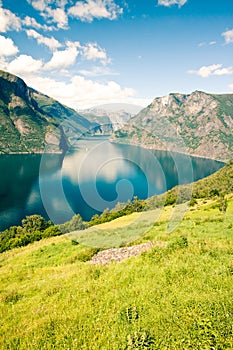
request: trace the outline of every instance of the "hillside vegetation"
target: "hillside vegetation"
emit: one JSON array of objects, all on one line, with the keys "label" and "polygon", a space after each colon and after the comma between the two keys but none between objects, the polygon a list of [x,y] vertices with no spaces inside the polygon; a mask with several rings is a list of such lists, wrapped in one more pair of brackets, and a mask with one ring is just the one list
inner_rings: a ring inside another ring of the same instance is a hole
[{"label": "hillside vegetation", "polygon": [[222,197],[227,194],[233,193],[233,162],[231,161],[222,168],[215,173],[192,184],[177,186],[163,194],[149,198],[146,202],[149,209],[163,205],[168,205],[176,203],[182,203],[188,200],[192,203],[197,199],[204,198],[214,198],[215,196]]},{"label": "hillside vegetation", "polygon": [[[87,243],[93,247],[106,248],[116,246],[121,246],[136,239],[141,236],[145,228],[145,219],[148,224],[153,225],[160,213],[162,206],[176,205],[188,202],[190,207],[194,206],[197,202],[197,200],[202,198],[209,199],[215,199],[219,209],[225,210],[226,202],[226,195],[233,193],[233,161],[215,173],[207,177],[192,184],[186,185],[178,186],[161,195],[152,197],[146,200],[140,200],[136,197],[126,203],[118,203],[114,209],[105,209],[103,213],[99,215],[95,214],[89,222],[84,222],[79,214],[74,215],[71,220],[59,225],[55,225],[51,222],[46,222],[45,219],[38,215],[29,216],[22,220],[22,226],[13,226],[0,233],[0,253],[13,248],[27,245],[35,241],[45,238],[75,231],[80,231],[74,236],[78,242]],[[127,230],[123,231],[121,225],[119,229],[117,219],[125,216]],[[101,225],[107,222],[110,224],[105,233]],[[111,232],[108,231],[109,227],[114,228]],[[157,207],[158,211],[152,211]],[[144,215],[140,214],[145,211]],[[131,220],[132,224],[128,225]]]},{"label": "hillside vegetation", "polygon": [[[233,253],[232,249],[233,239],[233,196],[228,196],[228,206],[225,213],[220,212],[215,201],[201,201],[187,214],[178,228],[170,234],[166,232],[167,222],[173,207],[166,207],[161,216],[153,226],[145,218],[144,223],[145,235],[135,243],[150,241],[168,242],[166,247],[156,247],[138,257],[133,257],[118,263],[112,263],[106,266],[96,265],[87,262],[96,251],[91,247],[78,244],[64,236],[50,238],[31,244],[27,247],[14,249],[0,255],[0,282],[1,286],[0,307],[1,330],[0,349],[36,349],[40,350],[55,349],[117,350],[124,349],[233,349],[233,335],[232,331],[233,315],[232,287],[233,283]],[[118,227],[127,232],[126,217],[118,220]],[[110,231],[116,228],[108,226],[114,222],[105,224]]]},{"label": "hillside vegetation", "polygon": [[81,116],[74,110],[63,105],[57,101],[28,87],[23,80],[16,76],[0,70],[0,153],[39,153],[43,152],[46,146],[46,152],[61,152],[67,149],[70,140],[73,135],[79,136],[93,128],[91,123]]},{"label": "hillside vegetation", "polygon": [[140,145],[152,149],[170,150],[182,153],[225,161],[233,158],[233,94],[218,95],[210,94],[199,91],[195,91],[189,95],[185,95],[177,93],[172,93],[167,96],[155,98],[151,104],[128,122],[121,130],[116,131],[113,137],[114,141]]}]

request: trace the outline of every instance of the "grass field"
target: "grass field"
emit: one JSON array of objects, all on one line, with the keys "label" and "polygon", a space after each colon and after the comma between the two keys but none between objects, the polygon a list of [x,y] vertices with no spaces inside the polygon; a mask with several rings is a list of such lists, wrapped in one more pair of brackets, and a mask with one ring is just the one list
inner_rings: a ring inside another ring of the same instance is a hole
[{"label": "grass field", "polygon": [[[87,238],[83,237],[85,231],[71,234],[73,241],[65,235],[36,242],[26,247],[14,249],[0,255],[0,323],[0,349],[59,349],[112,350],[135,349],[201,349],[233,349],[233,196],[228,196],[228,207],[225,215],[220,212],[214,201],[198,201],[198,205],[189,211],[175,231],[168,233],[166,227],[173,208],[168,206],[159,216],[155,211],[120,218],[115,221],[91,228]],[[105,241],[107,236],[106,246],[119,246],[136,239],[135,243],[157,240],[169,242],[167,247],[155,247],[151,251],[118,263],[112,263],[106,266],[95,266],[83,261],[85,257],[94,253],[92,247]],[[74,244],[75,239],[82,244]],[[157,218],[153,225],[152,218]],[[127,234],[131,235],[129,240]]]}]

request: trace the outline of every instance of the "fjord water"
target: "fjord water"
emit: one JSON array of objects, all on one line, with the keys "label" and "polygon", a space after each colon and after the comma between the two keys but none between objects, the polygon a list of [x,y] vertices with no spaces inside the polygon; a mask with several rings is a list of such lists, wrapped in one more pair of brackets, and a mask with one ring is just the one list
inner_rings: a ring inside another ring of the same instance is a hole
[{"label": "fjord water", "polygon": [[222,167],[224,163],[202,158],[191,158],[187,156],[161,151],[151,151],[140,147],[111,143],[105,138],[92,138],[78,141],[76,149],[71,149],[64,155],[55,154],[33,155],[0,155],[0,231],[10,226],[20,224],[25,215],[39,214],[56,223],[61,223],[69,219],[76,213],[80,213],[84,220],[89,220],[94,214],[102,212],[106,208],[112,208],[119,202],[126,202],[136,196],[141,199],[167,191],[178,184],[187,183],[207,176]]}]

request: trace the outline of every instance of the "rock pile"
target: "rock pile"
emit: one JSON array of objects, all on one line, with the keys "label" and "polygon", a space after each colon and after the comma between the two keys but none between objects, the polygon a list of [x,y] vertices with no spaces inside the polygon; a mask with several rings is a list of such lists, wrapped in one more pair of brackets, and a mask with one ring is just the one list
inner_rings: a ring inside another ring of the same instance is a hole
[{"label": "rock pile", "polygon": [[139,255],[143,252],[150,250],[152,247],[157,246],[164,246],[167,244],[164,242],[146,242],[148,243],[144,243],[137,245],[128,247],[118,248],[113,248],[101,251],[94,255],[91,260],[90,263],[94,264],[98,264],[105,265],[113,261],[118,262],[130,257]]}]

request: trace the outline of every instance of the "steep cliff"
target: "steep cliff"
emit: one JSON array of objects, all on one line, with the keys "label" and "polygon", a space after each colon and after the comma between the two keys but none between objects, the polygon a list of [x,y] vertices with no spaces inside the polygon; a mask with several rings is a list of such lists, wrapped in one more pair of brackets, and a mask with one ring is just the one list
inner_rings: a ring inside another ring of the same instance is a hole
[{"label": "steep cliff", "polygon": [[87,132],[91,127],[91,123],[79,115],[76,111],[64,106],[57,101],[28,87],[23,80],[16,76],[0,70],[0,153],[39,153],[44,152],[46,146],[46,152],[61,152],[68,147],[69,138],[73,136],[77,136]]},{"label": "steep cliff", "polygon": [[145,147],[153,149],[169,150],[198,156],[224,160],[228,160],[233,158],[233,94],[219,95],[208,94],[200,91],[196,91],[189,95],[174,93],[165,97],[157,98],[146,108],[128,122],[122,129],[115,132],[113,139],[117,141],[135,144],[139,144]]}]

